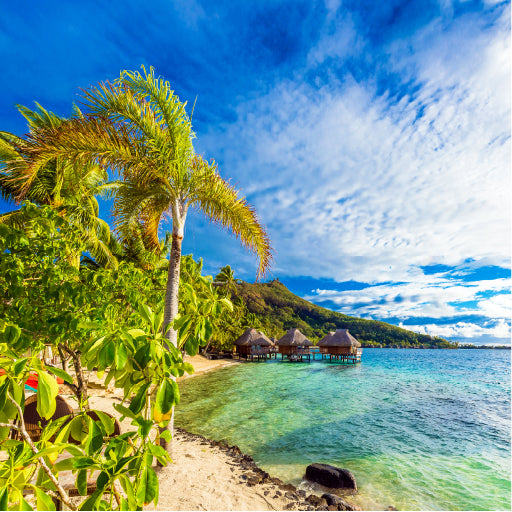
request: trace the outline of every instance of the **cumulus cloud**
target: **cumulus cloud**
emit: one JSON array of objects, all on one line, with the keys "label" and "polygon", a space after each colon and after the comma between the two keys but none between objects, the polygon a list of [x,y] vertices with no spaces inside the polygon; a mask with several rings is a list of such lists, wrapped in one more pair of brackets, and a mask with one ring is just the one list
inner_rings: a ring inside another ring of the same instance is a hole
[{"label": "cumulus cloud", "polygon": [[[445,25],[436,19],[407,40],[395,39],[381,50],[387,73],[398,74],[404,87],[383,89],[376,75],[358,79],[341,64],[349,60],[356,49],[363,53],[369,49],[347,17],[338,31],[326,30],[308,55],[307,68],[278,83],[265,94],[237,105],[237,122],[213,128],[203,139],[205,149],[221,148],[219,159],[235,180],[248,185],[245,191],[265,220],[277,250],[274,273],[370,283],[392,283],[354,291],[317,290],[305,298],[322,303],[346,313],[381,319],[448,318],[475,315],[482,319],[500,319],[499,325],[480,327],[488,334],[510,333],[510,278],[469,283],[438,275],[425,275],[420,267],[437,263],[454,267],[470,260],[475,267],[486,265],[510,266],[510,18],[507,9],[491,28],[484,26],[480,18],[466,15]],[[428,325],[420,329],[449,337],[481,332],[469,322],[455,322],[452,326]],[[331,10],[326,23],[339,23]]]},{"label": "cumulus cloud", "polygon": [[501,339],[506,344],[510,344],[511,330],[510,324],[504,320],[500,320],[496,326],[488,327],[472,323],[461,322],[451,325],[439,325],[435,324],[417,325],[410,325],[404,326],[408,329],[423,334],[452,339],[461,339],[472,340],[476,338],[486,338]]},{"label": "cumulus cloud", "polygon": [[[509,37],[501,25],[494,31],[472,39],[471,54],[463,55],[472,61],[469,68],[453,58],[455,39],[463,54],[466,40],[454,38],[448,52],[442,41],[431,46],[436,32],[427,30],[418,36],[416,43],[421,48],[405,59],[402,66],[419,85],[419,90],[398,100],[384,95],[378,96],[372,83],[357,81],[351,76],[331,77],[328,84],[319,88],[302,80],[284,80],[264,96],[239,105],[237,122],[209,133],[211,145],[223,140],[221,155],[224,168],[234,171],[236,180],[252,184],[245,190],[264,217],[275,242],[277,251],[277,271],[292,275],[329,276],[339,280],[354,279],[370,282],[410,279],[413,267],[435,262],[456,265],[468,258],[508,265],[510,245],[509,163],[510,157],[509,123],[510,107],[509,96],[502,91],[510,87]],[[395,61],[401,52],[390,48]],[[461,31],[454,28],[453,32],[462,38]]]}]

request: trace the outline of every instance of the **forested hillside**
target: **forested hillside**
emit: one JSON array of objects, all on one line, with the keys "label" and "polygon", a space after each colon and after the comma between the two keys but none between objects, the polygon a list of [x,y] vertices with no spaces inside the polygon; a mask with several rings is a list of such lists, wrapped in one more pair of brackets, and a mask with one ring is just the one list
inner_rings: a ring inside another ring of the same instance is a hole
[{"label": "forested hillside", "polygon": [[270,336],[280,337],[289,328],[297,327],[313,341],[317,341],[329,332],[339,328],[346,328],[365,346],[381,346],[426,347],[455,348],[457,345],[441,338],[420,334],[379,321],[369,320],[353,317],[332,311],[309,302],[295,295],[277,280],[266,283],[255,283],[237,282],[237,295],[243,299],[249,312],[254,314],[264,332]]}]

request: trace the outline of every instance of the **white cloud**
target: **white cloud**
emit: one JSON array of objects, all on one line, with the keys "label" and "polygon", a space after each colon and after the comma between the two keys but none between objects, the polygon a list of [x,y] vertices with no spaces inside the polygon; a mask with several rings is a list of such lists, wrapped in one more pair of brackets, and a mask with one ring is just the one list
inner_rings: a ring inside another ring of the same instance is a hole
[{"label": "white cloud", "polygon": [[511,330],[511,326],[506,321],[502,320],[495,326],[491,327],[484,327],[480,325],[472,323],[461,322],[451,325],[439,325],[435,324],[410,326],[404,326],[409,330],[424,334],[452,339],[466,338],[467,339],[487,337],[491,338],[508,339],[508,344],[510,344]]},{"label": "white cloud", "polygon": [[[425,34],[421,36],[423,50],[417,53],[417,74],[423,85],[416,97],[404,98],[396,105],[386,97],[376,97],[372,84],[358,83],[347,75],[342,83],[332,79],[330,84],[318,90],[302,81],[283,81],[265,96],[239,105],[237,123],[225,127],[223,134],[215,131],[202,141],[222,148],[223,169],[244,184],[252,183],[246,190],[269,228],[276,247],[278,272],[370,281],[409,279],[410,266],[440,263],[455,265],[469,257],[508,265],[510,248],[510,150],[509,127],[510,103],[507,93],[510,85],[509,36],[501,30],[472,41],[470,65],[466,67],[453,57],[455,40],[449,50],[444,50],[442,41],[429,51]],[[463,48],[469,42],[464,40],[457,43]]]},{"label": "white cloud", "polygon": [[[423,276],[423,279],[414,282],[385,284],[357,290],[342,291],[317,289],[304,298],[318,303],[328,301],[334,302],[340,306],[340,311],[347,313],[367,314],[378,309],[382,318],[397,316],[403,318],[414,316],[441,318],[449,316],[464,314],[476,314],[492,318],[507,316],[511,308],[511,297],[509,293],[502,293],[510,291],[510,279],[498,279],[491,281],[482,281],[475,283],[465,283],[432,276]],[[479,299],[481,292],[489,292],[497,294],[488,299]],[[457,303],[466,303],[473,301],[478,303],[473,307],[457,307]]]},{"label": "white cloud", "polygon": [[[332,69],[323,72],[321,88],[304,80],[329,56],[342,58],[351,51],[350,42],[361,44],[348,23],[345,35],[325,36],[309,54],[309,67],[271,88],[265,95],[239,104],[236,123],[215,127],[201,139],[202,148],[223,162],[222,169],[237,182],[251,185],[245,189],[269,229],[276,251],[275,273],[370,282],[405,281],[405,286],[373,289],[379,295],[368,296],[367,315],[384,312],[375,301],[386,299],[387,316],[429,316],[438,319],[461,311],[448,303],[475,299],[476,291],[493,290],[495,286],[510,287],[510,281],[499,280],[471,287],[423,275],[418,266],[441,263],[455,267],[470,258],[476,263],[510,266],[510,20],[507,8],[491,30],[468,16],[455,20],[447,31],[436,21],[408,41],[398,40],[387,48],[387,67],[418,87],[398,101],[389,92],[378,96],[374,80],[356,81],[350,74],[336,75]],[[478,314],[490,317],[510,317],[510,300],[499,297],[479,301]],[[347,308],[361,300],[361,292],[334,292],[329,299]],[[399,292],[402,301],[392,302]]]}]

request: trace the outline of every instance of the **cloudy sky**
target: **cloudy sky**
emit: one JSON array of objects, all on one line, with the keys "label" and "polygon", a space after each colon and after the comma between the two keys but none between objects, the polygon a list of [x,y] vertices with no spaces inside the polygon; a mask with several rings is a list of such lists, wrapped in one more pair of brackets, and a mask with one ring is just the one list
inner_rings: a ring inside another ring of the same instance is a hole
[{"label": "cloudy sky", "polygon": [[[276,255],[269,279],[277,277],[294,292],[318,304],[348,314],[387,321],[420,332],[476,342],[500,341],[510,343],[511,324],[510,97],[510,3],[497,1],[357,0],[346,1],[124,0],[76,2],[34,1],[2,3],[0,21],[0,129],[22,135],[27,129],[14,104],[33,105],[34,101],[63,116],[69,115],[72,102],[81,100],[79,88],[117,77],[120,70],[152,66],[171,83],[182,100],[196,103],[193,119],[196,151],[218,162],[223,176],[232,180],[256,208],[271,237]],[[185,251],[204,258],[206,270],[212,273],[230,263],[240,278],[254,280],[256,260],[242,250],[233,236],[192,215],[186,229]],[[0,212],[12,208],[3,202]]]}]

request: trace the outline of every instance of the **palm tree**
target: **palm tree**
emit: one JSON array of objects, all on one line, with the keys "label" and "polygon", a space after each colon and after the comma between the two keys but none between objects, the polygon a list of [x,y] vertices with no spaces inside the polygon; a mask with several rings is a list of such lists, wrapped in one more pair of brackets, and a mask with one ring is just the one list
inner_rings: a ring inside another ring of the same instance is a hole
[{"label": "palm tree", "polygon": [[234,277],[234,272],[230,266],[226,265],[220,269],[220,272],[216,276],[213,283],[216,286],[220,286],[226,293],[230,293],[231,295],[236,294],[237,291],[236,284],[240,282],[240,280]]},{"label": "palm tree", "polygon": [[[115,239],[111,237],[109,225],[99,217],[99,207],[96,195],[104,194],[116,187],[108,182],[108,175],[105,170],[96,165],[74,165],[65,157],[55,157],[35,162],[25,151],[28,138],[38,130],[51,129],[58,129],[65,120],[37,104],[35,110],[19,105],[18,109],[27,121],[30,134],[25,138],[6,132],[0,132],[0,194],[5,200],[19,204],[23,200],[28,200],[39,205],[50,205],[80,230],[88,251],[100,265],[116,266],[115,253],[120,253],[120,248]],[[28,228],[19,209],[0,215],[0,222],[20,227]],[[81,116],[80,112],[75,106],[74,115]],[[80,255],[75,255],[78,264]]]},{"label": "palm tree", "polygon": [[83,93],[88,116],[72,118],[58,127],[46,127],[30,134],[28,153],[35,164],[50,158],[68,158],[75,164],[96,164],[103,168],[117,170],[124,178],[117,188],[114,204],[116,227],[122,242],[128,241],[137,227],[141,229],[144,245],[158,252],[160,248],[158,230],[164,219],[172,218],[172,238],[164,307],[164,326],[169,342],[177,347],[177,334],[171,325],[178,311],[178,298],[182,245],[187,214],[190,207],[197,208],[210,220],[231,230],[244,246],[253,251],[259,258],[257,278],[268,269],[271,261],[271,250],[269,238],[259,221],[254,210],[243,197],[239,197],[237,190],[220,176],[215,162],[208,162],[194,152],[191,122],[183,104],[178,98],[167,81],[155,76],[153,68],[148,72],[143,68],[143,73],[124,71],[114,84],[102,83]]}]

